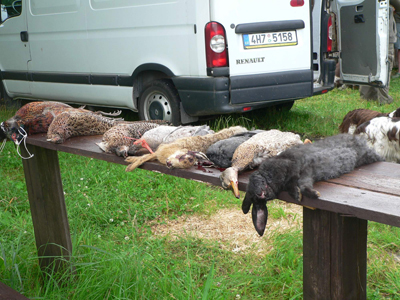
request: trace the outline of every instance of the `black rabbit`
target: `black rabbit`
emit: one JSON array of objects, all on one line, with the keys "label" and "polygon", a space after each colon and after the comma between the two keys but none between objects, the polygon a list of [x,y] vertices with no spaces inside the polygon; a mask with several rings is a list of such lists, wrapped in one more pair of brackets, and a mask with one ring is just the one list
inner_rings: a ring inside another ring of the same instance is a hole
[{"label": "black rabbit", "polygon": [[297,145],[284,151],[277,156],[266,159],[260,166],[250,177],[245,198],[242,204],[242,210],[246,215],[253,203],[252,218],[256,231],[262,236],[264,232],[268,216],[268,211],[266,205],[266,201],[278,198],[279,192],[286,191],[296,200],[301,201],[302,195],[312,198],[317,198],[320,196],[319,192],[313,189],[314,182],[338,177],[353,170],[358,166],[384,160],[373,150],[368,147],[366,141],[363,137],[346,134],[338,135],[319,140],[312,144]]}]

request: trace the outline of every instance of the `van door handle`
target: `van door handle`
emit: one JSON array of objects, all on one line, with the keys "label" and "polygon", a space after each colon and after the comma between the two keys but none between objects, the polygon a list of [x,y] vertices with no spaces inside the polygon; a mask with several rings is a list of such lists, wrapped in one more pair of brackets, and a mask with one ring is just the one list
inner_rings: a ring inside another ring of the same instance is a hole
[{"label": "van door handle", "polygon": [[358,14],[360,15],[355,15],[354,18],[354,22],[357,23],[365,23],[364,15],[362,14]]},{"label": "van door handle", "polygon": [[29,38],[28,33],[27,31],[24,31],[20,32],[21,41],[26,42],[28,42]]}]

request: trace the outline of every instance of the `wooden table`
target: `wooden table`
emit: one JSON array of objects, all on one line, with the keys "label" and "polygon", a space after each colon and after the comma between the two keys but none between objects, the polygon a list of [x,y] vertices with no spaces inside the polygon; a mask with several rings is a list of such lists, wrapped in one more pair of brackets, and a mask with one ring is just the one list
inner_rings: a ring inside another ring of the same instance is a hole
[{"label": "wooden table", "polygon": [[[339,178],[315,184],[315,188],[322,194],[318,200],[304,198],[301,203],[297,203],[285,191],[278,196],[280,200],[316,208],[314,210],[303,208],[303,283],[304,299],[366,299],[367,239],[367,226],[368,220],[390,225],[400,227],[400,165],[383,162],[378,162],[358,169]],[[63,144],[58,145],[46,142],[45,134],[28,137],[27,142],[29,151],[35,155],[32,159],[23,160],[23,164],[40,264],[44,268],[55,262],[53,257],[63,255],[67,260],[72,250],[71,239],[64,197],[57,151],[65,152],[120,164],[127,164],[122,158],[102,152],[95,143],[101,140],[100,136],[70,138]],[[171,170],[158,163],[150,162],[143,164],[142,169],[156,171],[175,176],[207,182],[216,185],[220,185],[219,177],[220,171],[216,169],[205,171],[194,167],[187,170],[177,169]],[[239,190],[246,191],[250,171],[240,175]],[[60,267],[59,261],[55,266]]]},{"label": "wooden table", "polygon": [[5,283],[0,282],[0,299],[3,300],[29,300],[28,298],[21,294],[4,284]]}]

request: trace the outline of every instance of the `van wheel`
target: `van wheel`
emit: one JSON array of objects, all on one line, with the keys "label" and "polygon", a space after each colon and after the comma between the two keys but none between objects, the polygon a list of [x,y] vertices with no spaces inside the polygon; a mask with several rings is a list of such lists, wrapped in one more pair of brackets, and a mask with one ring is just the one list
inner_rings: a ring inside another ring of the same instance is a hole
[{"label": "van wheel", "polygon": [[145,88],[139,98],[139,118],[142,120],[165,120],[170,122],[174,125],[180,125],[181,121],[180,116],[180,99],[178,93],[171,80],[168,79],[154,80],[150,85]]}]

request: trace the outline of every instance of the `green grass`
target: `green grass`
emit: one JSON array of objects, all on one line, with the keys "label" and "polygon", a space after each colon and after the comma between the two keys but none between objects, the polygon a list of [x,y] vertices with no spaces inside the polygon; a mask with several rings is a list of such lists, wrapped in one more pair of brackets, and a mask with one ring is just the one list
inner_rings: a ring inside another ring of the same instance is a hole
[{"label": "green grass", "polygon": [[[197,182],[142,170],[126,173],[122,166],[59,152],[60,163],[73,245],[72,265],[75,269],[74,273],[54,274],[49,270],[46,275],[39,269],[32,223],[21,161],[11,143],[7,144],[0,156],[2,183],[0,189],[0,281],[33,299],[302,299],[302,229],[293,219],[302,217],[285,212],[280,201],[275,201],[269,206],[271,218],[278,220],[287,220],[291,225],[283,232],[274,229],[266,233],[265,242],[269,243],[267,252],[260,255],[251,250],[236,253],[221,246],[219,241],[203,239],[186,234],[174,239],[170,235],[164,236],[152,234],[150,222],[167,223],[183,216],[202,215],[212,216],[221,208],[233,208],[240,210],[240,203],[229,192]],[[390,91],[395,101],[392,105],[379,106],[375,103],[361,100],[357,90],[335,90],[320,96],[297,101],[290,112],[278,112],[273,109],[252,112],[241,115],[223,116],[208,123],[215,129],[236,125],[242,125],[248,128],[277,129],[296,132],[304,138],[317,138],[338,133],[338,126],[347,112],[356,108],[367,108],[380,111],[389,112],[400,106],[400,80],[393,80]],[[400,229],[376,223],[370,222],[368,246],[368,299],[400,299]],[[5,120],[15,112],[0,107],[0,120]]]}]

